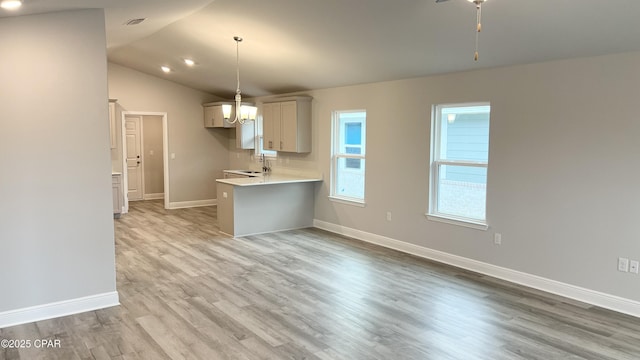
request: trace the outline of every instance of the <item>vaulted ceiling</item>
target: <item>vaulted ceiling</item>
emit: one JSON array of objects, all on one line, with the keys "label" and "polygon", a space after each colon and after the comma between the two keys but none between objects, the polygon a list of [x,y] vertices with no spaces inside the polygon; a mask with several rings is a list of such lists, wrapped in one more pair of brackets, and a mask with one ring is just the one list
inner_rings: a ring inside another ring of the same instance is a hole
[{"label": "vaulted ceiling", "polygon": [[[466,0],[452,0],[438,4],[433,0],[111,0],[25,0],[22,8],[13,14],[0,9],[0,17],[89,8],[105,8],[109,61],[230,99],[235,89],[236,44],[232,37],[238,35],[245,39],[240,45],[241,89],[246,97],[422,76],[433,74],[536,62],[558,59],[640,50],[640,22],[636,18],[640,11],[640,0],[599,1],[581,0],[487,0],[483,6],[482,20],[483,26],[479,41],[479,61],[473,61],[476,12],[475,6]],[[123,25],[132,18],[147,18],[141,24],[133,26]],[[191,68],[183,63],[184,58],[192,58],[197,64]],[[164,64],[174,70],[166,75],[159,69]]]}]

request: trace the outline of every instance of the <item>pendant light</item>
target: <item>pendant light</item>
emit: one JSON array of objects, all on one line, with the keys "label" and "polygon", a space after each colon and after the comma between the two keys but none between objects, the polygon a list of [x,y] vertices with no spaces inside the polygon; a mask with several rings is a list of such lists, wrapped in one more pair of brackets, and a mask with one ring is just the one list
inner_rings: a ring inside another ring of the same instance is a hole
[{"label": "pendant light", "polygon": [[242,102],[240,86],[239,52],[239,44],[243,39],[237,35],[233,38],[236,42],[236,64],[237,86],[235,97],[234,99],[235,103],[235,116],[233,120],[230,120],[231,114],[231,109],[232,105],[228,104],[223,105],[223,116],[227,122],[231,124],[238,123],[243,124],[247,120],[255,120],[257,108],[253,106],[242,105]]}]

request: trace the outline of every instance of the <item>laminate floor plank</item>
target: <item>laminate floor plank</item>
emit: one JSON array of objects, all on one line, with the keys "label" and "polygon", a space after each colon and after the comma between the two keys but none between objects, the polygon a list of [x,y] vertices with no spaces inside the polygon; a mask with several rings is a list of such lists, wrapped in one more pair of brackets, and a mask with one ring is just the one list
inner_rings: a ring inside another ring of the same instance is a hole
[{"label": "laminate floor plank", "polygon": [[348,359],[483,360],[597,360],[640,360],[640,319],[482,275],[314,229],[305,229],[231,239],[218,231],[216,206],[165,211],[162,200],[130,203],[130,212],[115,220],[117,284],[121,306],[1,329],[0,339],[60,340],[61,348],[0,348],[0,360],[78,360],[203,359],[208,360],[301,359],[334,360]]}]

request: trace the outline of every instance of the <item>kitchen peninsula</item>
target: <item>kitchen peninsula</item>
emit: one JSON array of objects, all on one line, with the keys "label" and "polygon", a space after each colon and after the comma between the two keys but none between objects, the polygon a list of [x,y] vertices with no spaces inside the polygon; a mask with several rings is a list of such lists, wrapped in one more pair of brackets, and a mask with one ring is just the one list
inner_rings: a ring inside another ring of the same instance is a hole
[{"label": "kitchen peninsula", "polygon": [[219,226],[221,231],[234,237],[308,227],[312,226],[314,210],[314,192],[315,184],[323,179],[288,175],[272,174],[268,173],[250,177],[217,179],[217,210]]}]

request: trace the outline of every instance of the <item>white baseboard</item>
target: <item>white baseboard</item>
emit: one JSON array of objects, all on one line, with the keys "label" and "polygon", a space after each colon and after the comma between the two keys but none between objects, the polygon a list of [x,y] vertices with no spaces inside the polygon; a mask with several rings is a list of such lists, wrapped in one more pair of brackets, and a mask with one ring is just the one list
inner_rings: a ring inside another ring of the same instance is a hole
[{"label": "white baseboard", "polygon": [[367,232],[315,219],[314,227],[338,234],[396,250],[442,263],[465,269],[511,282],[604,308],[634,316],[640,318],[640,302],[577,286],[510,269],[447,253]]},{"label": "white baseboard", "polygon": [[151,194],[144,194],[143,196],[144,200],[149,200],[164,199],[164,193],[153,193]]},{"label": "white baseboard", "polygon": [[173,209],[190,208],[195,207],[212,206],[217,205],[217,199],[209,199],[205,200],[190,201],[178,202],[170,202],[169,205],[168,209]]},{"label": "white baseboard", "polygon": [[117,291],[112,292],[63,301],[3,312],[0,312],[0,329],[12,326],[44,320],[86,312],[110,307],[119,305],[119,297]]}]

